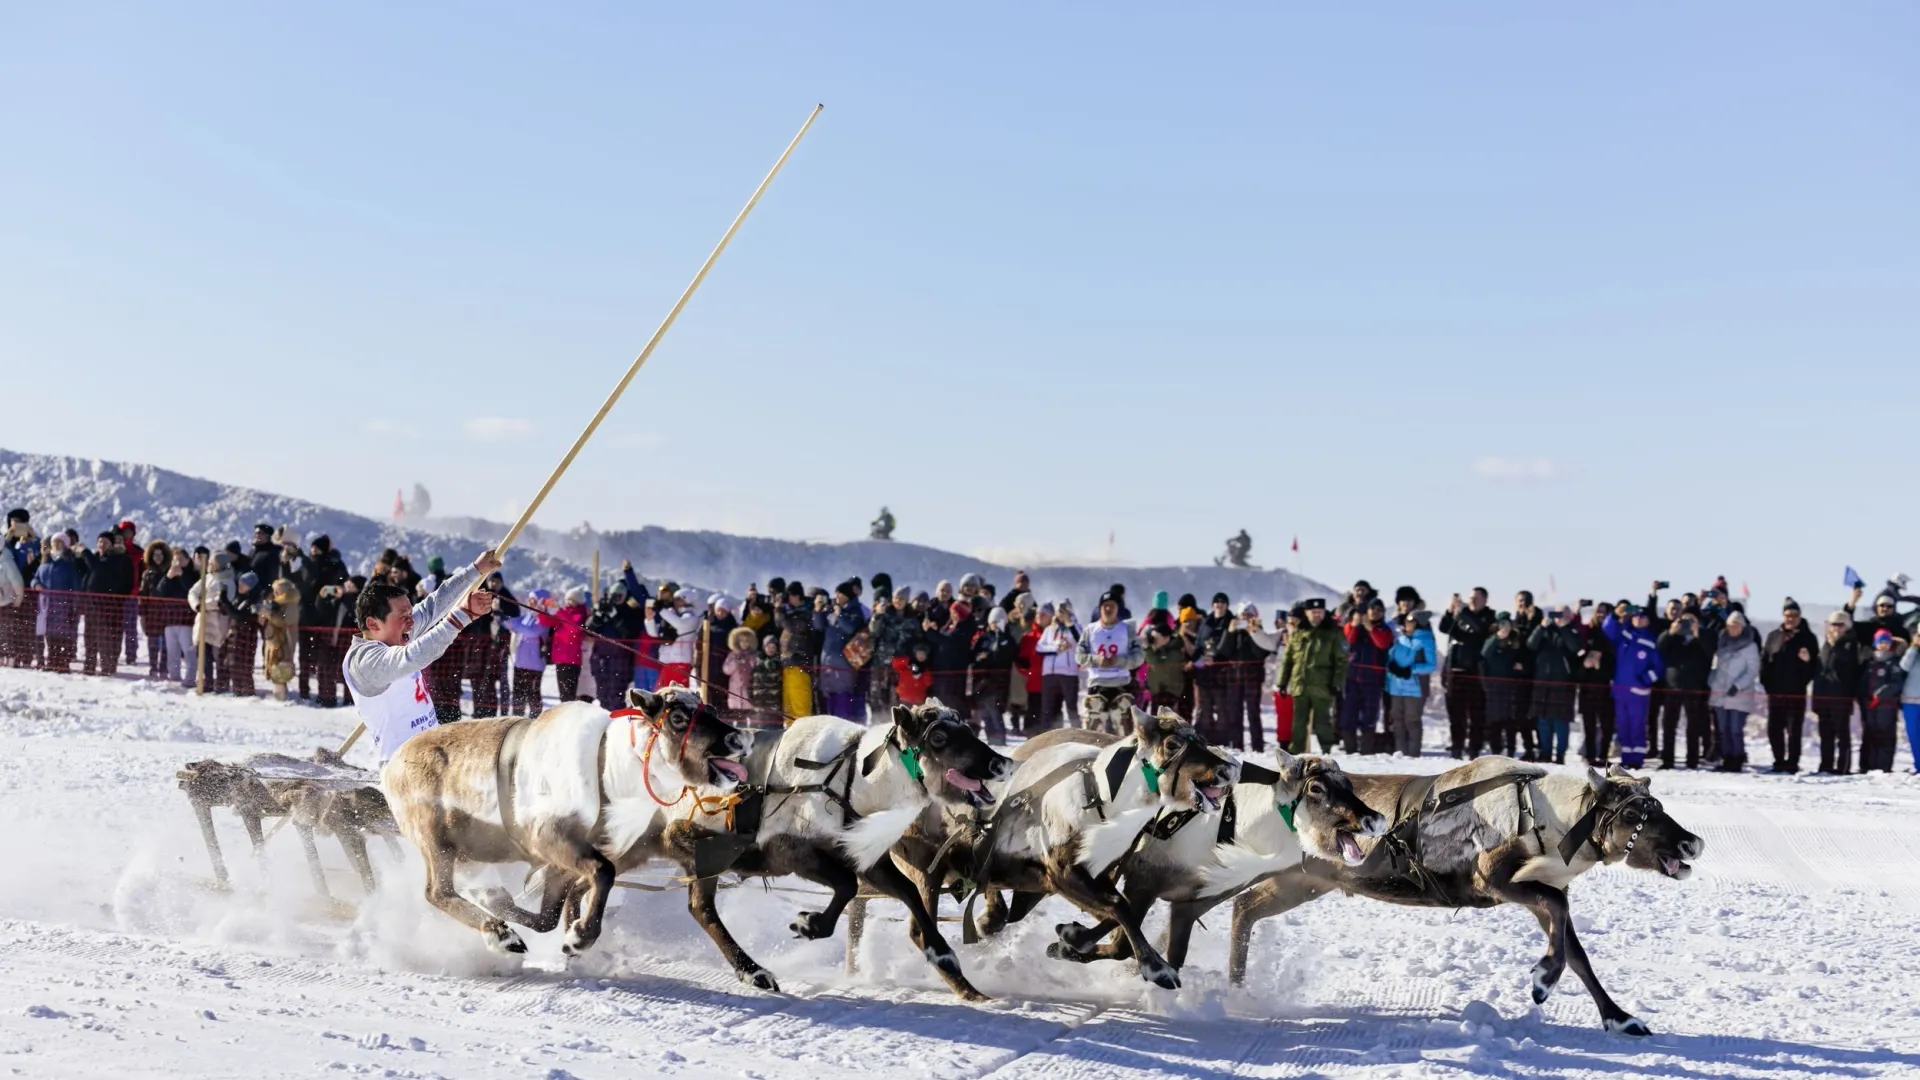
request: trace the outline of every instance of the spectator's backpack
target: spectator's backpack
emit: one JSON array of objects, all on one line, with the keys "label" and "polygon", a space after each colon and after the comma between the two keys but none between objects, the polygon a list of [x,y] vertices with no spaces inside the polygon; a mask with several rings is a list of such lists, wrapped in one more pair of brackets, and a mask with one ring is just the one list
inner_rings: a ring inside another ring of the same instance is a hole
[{"label": "spectator's backpack", "polygon": [[873,653],[873,644],[871,634],[864,628],[854,634],[843,647],[842,653],[851,668],[857,670],[864,669],[871,660]]}]

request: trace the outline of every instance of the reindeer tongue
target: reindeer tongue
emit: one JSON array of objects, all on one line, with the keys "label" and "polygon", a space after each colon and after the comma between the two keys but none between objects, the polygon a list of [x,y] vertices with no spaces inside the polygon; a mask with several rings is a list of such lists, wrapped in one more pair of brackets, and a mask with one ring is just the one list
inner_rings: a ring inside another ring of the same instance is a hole
[{"label": "reindeer tongue", "polygon": [[949,784],[963,791],[970,792],[979,792],[983,786],[982,782],[965,776],[955,769],[949,768],[943,775],[944,780]]},{"label": "reindeer tongue", "polygon": [[1350,865],[1356,865],[1364,861],[1364,856],[1356,839],[1348,832],[1342,830],[1337,833],[1337,843],[1343,859]]},{"label": "reindeer tongue", "polygon": [[747,769],[738,762],[721,758],[714,758],[709,761],[716,769],[738,782],[745,782],[747,778]]}]

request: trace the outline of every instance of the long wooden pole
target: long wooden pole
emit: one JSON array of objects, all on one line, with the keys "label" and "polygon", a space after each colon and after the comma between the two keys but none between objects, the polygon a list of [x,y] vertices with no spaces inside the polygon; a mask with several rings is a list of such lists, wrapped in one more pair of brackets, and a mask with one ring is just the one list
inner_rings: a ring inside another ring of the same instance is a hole
[{"label": "long wooden pole", "polygon": [[510,546],[647,360],[705,278],[716,261],[825,106],[817,105],[726,231],[648,342],[500,543],[496,550],[502,553]]},{"label": "long wooden pole", "polygon": [[[733,221],[649,340],[495,549],[496,554],[503,556],[632,381],[705,278],[824,107],[818,103]],[[364,732],[364,724],[358,725],[339,750],[344,755]]]}]

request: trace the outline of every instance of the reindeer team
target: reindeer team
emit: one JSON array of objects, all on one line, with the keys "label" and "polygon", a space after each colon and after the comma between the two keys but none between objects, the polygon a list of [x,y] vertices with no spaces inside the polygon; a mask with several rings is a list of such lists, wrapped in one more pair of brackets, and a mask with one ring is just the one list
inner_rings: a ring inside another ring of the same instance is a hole
[{"label": "reindeer team", "polygon": [[[616,875],[655,859],[677,864],[687,880],[689,910],[743,982],[773,992],[778,982],[733,939],[714,904],[718,875],[798,876],[832,891],[822,910],[798,912],[790,927],[801,938],[829,937],[861,886],[906,905],[912,942],[960,997],[981,1000],[936,920],[938,894],[952,887],[971,893],[962,920],[966,938],[995,933],[1053,894],[1086,914],[1093,924],[1059,923],[1049,955],[1063,961],[1133,960],[1146,982],[1177,989],[1191,931],[1202,913],[1231,900],[1230,976],[1245,977],[1253,923],[1332,891],[1434,908],[1521,904],[1540,920],[1548,951],[1531,972],[1534,1000],[1544,1000],[1569,966],[1593,998],[1608,1031],[1644,1036],[1647,1026],[1616,1005],[1595,976],[1569,917],[1567,886],[1592,867],[1618,863],[1681,880],[1705,843],[1670,819],[1641,777],[1556,772],[1504,758],[1483,758],[1435,776],[1347,774],[1330,758],[1279,753],[1271,770],[1210,746],[1180,717],[1133,710],[1130,735],[1051,731],[1002,756],[940,702],[896,707],[888,721],[869,727],[829,717],[802,718],[772,739],[737,730],[687,688],[629,692],[629,708],[610,713],[588,703],[566,703],[534,719],[475,721],[428,729],[399,746],[381,776],[398,827],[427,861],[426,899],[506,953],[526,950],[513,926],[562,933],[568,956],[593,946]],[[537,911],[524,910],[502,889],[460,891],[455,878],[462,864],[530,863],[542,896]],[[1158,900],[1170,902],[1168,933],[1160,949],[1147,941],[1140,924]]]}]

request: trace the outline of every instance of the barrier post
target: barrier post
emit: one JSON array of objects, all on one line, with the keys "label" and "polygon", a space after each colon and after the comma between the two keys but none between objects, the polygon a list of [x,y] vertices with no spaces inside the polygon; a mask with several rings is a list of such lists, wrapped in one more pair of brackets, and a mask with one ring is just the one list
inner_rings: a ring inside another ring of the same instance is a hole
[{"label": "barrier post", "polygon": [[592,582],[590,590],[590,600],[592,604],[597,605],[599,598],[600,566],[600,553],[597,546],[593,551],[592,568]]},{"label": "barrier post", "polygon": [[206,661],[206,614],[208,606],[208,585],[210,581],[212,569],[212,558],[209,554],[207,567],[198,584],[201,590],[201,603],[195,619],[196,657],[196,680],[195,691],[196,695],[205,695]]}]

